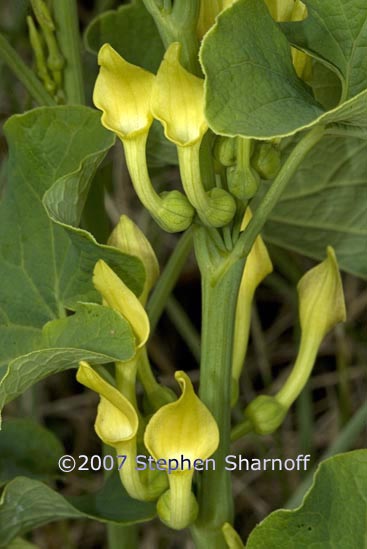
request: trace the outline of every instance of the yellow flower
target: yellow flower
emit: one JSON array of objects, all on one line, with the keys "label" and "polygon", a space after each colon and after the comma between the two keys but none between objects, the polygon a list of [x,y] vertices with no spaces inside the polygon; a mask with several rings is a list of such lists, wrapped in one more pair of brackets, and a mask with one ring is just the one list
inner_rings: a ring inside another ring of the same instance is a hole
[{"label": "yellow flower", "polygon": [[[238,385],[247,349],[250,327],[252,302],[256,288],[273,269],[272,263],[266,247],[261,237],[262,236],[258,236],[247,258],[241,281],[238,298],[236,312],[234,343],[233,355],[232,378],[232,404],[236,403],[238,396]],[[247,207],[240,230],[244,230],[248,224],[252,216],[250,209]]]},{"label": "yellow flower", "polygon": [[299,395],[307,382],[312,370],[320,344],[328,332],[338,323],[346,319],[345,305],[342,284],[334,250],[328,246],[326,259],[303,276],[298,285],[300,322],[302,331],[300,346],[295,364],[284,385],[274,397],[262,395],[253,400],[245,410],[245,415],[253,430],[260,434],[268,434],[276,430],[282,422],[287,411]]},{"label": "yellow flower", "polygon": [[119,471],[121,480],[128,493],[135,498],[143,501],[156,499],[166,487],[166,481],[163,475],[157,474],[148,480],[141,477],[136,469],[137,443],[137,435],[139,423],[138,416],[132,404],[114,387],[106,381],[86,362],[81,362],[77,374],[77,381],[99,394],[100,398],[95,425],[95,430],[100,439],[106,444],[115,448],[117,456],[126,456],[126,459]]},{"label": "yellow flower", "polygon": [[167,50],[160,66],[154,83],[151,101],[151,107],[154,117],[160,121],[164,128],[166,137],[177,145],[182,146],[188,146],[200,141],[208,128],[207,122],[204,113],[204,80],[189,73],[179,62],[179,56],[181,48],[180,44],[176,42],[171,44]]},{"label": "yellow flower", "polygon": [[222,531],[226,542],[228,547],[228,549],[245,549],[245,547],[239,535],[230,523],[226,522],[222,527]]},{"label": "yellow flower", "polygon": [[327,249],[327,258],[321,263],[312,269],[303,276],[298,285],[300,321],[302,332],[306,334],[308,340],[312,339],[320,343],[327,333],[339,322],[345,321],[346,317],[346,312],[342,284],[336,257],[333,248],[329,246]]},{"label": "yellow flower", "polygon": [[[181,455],[192,463],[196,460],[204,460],[214,453],[219,443],[219,432],[215,420],[209,411],[196,395],[189,377],[183,371],[177,371],[174,376],[182,388],[182,395],[176,402],[165,405],[154,414],[147,426],[144,437],[145,444],[149,452],[155,459],[174,460],[181,462]],[[168,475],[170,489],[161,496],[157,506],[159,516],[165,523],[176,529],[184,528],[194,521],[197,513],[197,503],[191,491],[193,468],[186,468],[182,470],[171,471]]]},{"label": "yellow flower", "polygon": [[234,215],[236,207],[233,197],[222,189],[214,188],[207,193],[203,186],[200,168],[200,147],[202,139],[208,128],[207,122],[204,114],[204,80],[189,73],[179,62],[180,51],[181,47],[179,43],[172,43],[169,47],[159,68],[153,89],[151,106],[153,114],[163,125],[166,137],[177,146],[182,184],[189,201],[196,210],[203,223],[209,226],[220,227],[230,222]]},{"label": "yellow flower", "polygon": [[153,74],[124,60],[109,44],[104,44],[101,48],[98,55],[98,62],[100,66],[100,71],[96,81],[93,97],[94,105],[103,111],[102,120],[103,125],[115,133],[123,140],[132,138],[141,133],[147,133],[153,121],[150,109],[150,98],[155,78]]},{"label": "yellow flower", "polygon": [[93,277],[93,282],[95,287],[102,296],[106,304],[111,308],[115,310],[125,317],[130,324],[133,330],[137,340],[137,349],[143,347],[148,339],[150,330],[148,317],[144,308],[136,296],[103,260],[99,260],[95,265]]},{"label": "yellow flower", "polygon": [[140,297],[140,302],[144,305],[151,290],[158,278],[159,274],[159,266],[157,258],[153,249],[150,243],[144,234],[136,224],[126,215],[122,215],[116,227],[115,227],[108,240],[108,244],[117,248],[127,254],[137,256],[142,262],[144,266],[146,275],[143,291]]},{"label": "yellow flower", "polygon": [[149,72],[124,60],[109,44],[105,44],[100,50],[98,58],[100,69],[96,82],[93,96],[94,104],[103,111],[102,120],[103,125],[118,135],[123,144],[127,166],[136,192],[141,202],[160,226],[168,232],[175,232],[187,229],[191,223],[194,212],[186,197],[177,191],[173,191],[160,195],[156,193],[149,176],[146,160],[146,143],[150,127],[153,121],[150,104],[155,76]]},{"label": "yellow flower", "polygon": [[128,400],[114,387],[106,381],[87,363],[82,361],[79,366],[77,377],[78,382],[82,384],[100,395],[101,399],[99,406],[95,427],[97,433],[100,439],[107,444],[114,447],[118,444],[131,440],[136,436],[138,428],[138,418],[135,409]]}]

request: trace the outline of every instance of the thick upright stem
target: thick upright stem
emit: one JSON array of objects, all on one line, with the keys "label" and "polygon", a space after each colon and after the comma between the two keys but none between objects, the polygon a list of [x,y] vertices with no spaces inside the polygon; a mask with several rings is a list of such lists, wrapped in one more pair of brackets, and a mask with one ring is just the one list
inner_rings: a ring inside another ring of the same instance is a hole
[{"label": "thick upright stem", "polygon": [[168,298],[176,284],[177,281],[192,249],[192,230],[188,229],[179,239],[176,246],[163,271],[148,302],[147,311],[149,316],[151,333],[153,332],[165,307]]},{"label": "thick upright stem", "polygon": [[[244,258],[236,262],[218,278],[214,282],[210,275],[209,265],[203,260],[206,254],[200,259],[201,251],[197,250],[202,277],[202,350],[200,376],[200,397],[212,413],[218,425],[220,436],[220,445],[213,457],[217,466],[214,471],[204,471],[199,488],[199,515],[193,531],[197,547],[208,547],[215,549],[224,549],[226,544],[220,528],[226,522],[231,522],[233,517],[233,503],[230,472],[225,470],[225,457],[229,454],[230,439],[231,379],[234,327],[238,293],[244,265]],[[201,241],[200,246],[205,242]]]}]

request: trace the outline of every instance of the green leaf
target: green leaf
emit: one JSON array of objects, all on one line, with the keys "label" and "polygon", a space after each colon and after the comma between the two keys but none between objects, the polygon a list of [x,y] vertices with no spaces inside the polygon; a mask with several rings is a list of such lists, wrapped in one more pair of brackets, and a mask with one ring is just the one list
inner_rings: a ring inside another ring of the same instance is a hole
[{"label": "green leaf", "polygon": [[0,205],[0,276],[2,283],[0,287],[0,367],[7,364],[13,359],[40,347],[41,329],[45,323],[64,314],[65,307],[74,308],[78,300],[91,301],[99,299],[92,285],[92,271],[97,260],[102,257],[136,293],[140,293],[144,279],[144,268],[140,261],[113,248],[99,245],[90,234],[68,226],[68,232],[51,222],[42,203],[43,194],[55,183],[57,190],[63,187],[57,180],[70,184],[64,188],[72,192],[61,201],[60,207],[68,210],[69,219],[77,220],[83,205],[89,181],[100,162],[114,141],[113,135],[101,126],[99,113],[85,107],[68,107],[41,108],[10,118],[4,127],[10,148],[7,191]]},{"label": "green leaf", "polygon": [[262,233],[266,240],[273,243],[320,260],[324,258],[326,245],[332,245],[335,249],[339,265],[342,269],[367,279],[367,174],[366,167],[367,141],[353,138],[347,139],[328,136],[323,138],[309,154],[286,189],[270,216]]},{"label": "green leaf", "polygon": [[130,4],[121,6],[116,10],[111,10],[98,15],[90,24],[86,30],[84,37],[86,46],[89,51],[96,54],[104,43],[108,43],[121,55],[129,62],[133,64],[138,65],[152,72],[156,72],[163,57],[164,53],[164,47],[158,31],[156,27],[153,19],[144,6],[142,0],[135,0]]},{"label": "green leaf", "polygon": [[337,75],[320,62],[314,61],[312,65],[312,75],[310,84],[313,90],[314,95],[317,101],[327,110],[334,108],[339,104],[342,91],[341,86],[341,82]]},{"label": "green leaf", "polygon": [[110,522],[122,524],[128,524],[147,521],[155,517],[156,512],[154,503],[141,502],[133,499],[124,491],[117,474],[113,474],[107,480],[105,484],[97,493],[86,496],[73,497],[65,498],[42,482],[24,477],[18,477],[9,483],[4,490],[0,503],[0,547],[5,549],[8,543],[17,536],[37,527],[57,520],[68,519],[88,518],[102,522]]},{"label": "green leaf", "polygon": [[367,531],[366,523],[367,505],[367,477],[366,473],[367,461],[367,450],[358,450],[353,452],[338,455],[323,462],[316,473],[313,486],[306,496],[301,507],[293,511],[281,510],[272,513],[251,532],[245,549],[307,549],[311,548],[330,549],[353,549],[366,547]]},{"label": "green leaf", "polygon": [[[361,90],[357,95],[345,94],[343,98],[348,100],[328,112],[317,102],[304,82],[298,78],[292,64],[289,43],[277,24],[272,19],[263,1],[253,0],[239,0],[217,18],[217,22],[204,39],[201,51],[201,59],[207,79],[206,86],[206,114],[210,127],[217,133],[230,136],[238,135],[251,138],[264,139],[288,136],[317,124],[324,125],[335,123],[367,128],[367,77],[360,77],[360,86],[354,86],[352,91]],[[353,42],[354,46],[359,46],[357,37]],[[350,0],[355,6],[360,0]],[[336,6],[340,3],[324,4]],[[318,14],[322,19],[323,11]]]},{"label": "green leaf", "polygon": [[0,411],[5,404],[18,396],[35,383],[48,376],[64,370],[77,367],[80,360],[84,360],[98,364],[119,361],[125,361],[133,357],[135,353],[135,338],[129,323],[118,313],[110,308],[95,304],[79,304],[74,315],[69,317],[52,321],[46,324],[42,332],[39,344],[39,350],[21,356],[10,362],[6,373],[0,381]]},{"label": "green leaf", "polygon": [[26,419],[10,419],[4,422],[0,438],[0,486],[17,476],[24,475],[41,480],[45,480],[59,474],[57,464],[60,457],[64,452],[63,446],[52,432],[32,420]]},{"label": "green leaf", "polygon": [[206,79],[206,115],[210,126],[216,133],[233,136],[238,135],[263,138],[274,135],[286,135],[312,122],[323,114],[323,110],[316,102],[307,86],[297,76],[292,64],[290,48],[288,41],[271,17],[263,0],[239,0],[217,18],[217,22],[204,39],[201,51],[201,59]]},{"label": "green leaf", "polygon": [[304,21],[282,24],[281,26],[291,43],[316,58],[338,74],[343,83],[343,99],[349,99],[367,88],[367,58],[366,54],[367,42],[367,4],[362,0],[344,0],[340,3],[333,0],[303,0],[307,7],[308,15]]}]

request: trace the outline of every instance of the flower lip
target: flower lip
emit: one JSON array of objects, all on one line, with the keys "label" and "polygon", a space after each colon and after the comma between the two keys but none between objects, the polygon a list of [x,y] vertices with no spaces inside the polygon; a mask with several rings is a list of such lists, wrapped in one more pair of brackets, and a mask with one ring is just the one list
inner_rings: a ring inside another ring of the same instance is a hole
[{"label": "flower lip", "polygon": [[96,81],[93,96],[93,101],[96,107],[103,111],[102,124],[108,129],[114,132],[122,139],[130,139],[143,132],[148,132],[153,119],[150,109],[150,98],[155,77],[153,74],[140,67],[129,63],[114,50],[110,44],[104,44],[101,48],[98,55],[98,62],[100,66],[100,71]]},{"label": "flower lip", "polygon": [[182,390],[182,395],[178,400],[162,407],[154,414],[147,426],[144,437],[144,442],[150,453],[156,459],[179,459],[183,456],[191,461],[197,459],[204,460],[214,453],[219,443],[219,433],[217,425],[211,413],[195,394],[191,381],[187,374],[182,371],[177,371],[174,375]]},{"label": "flower lip", "polygon": [[179,146],[188,146],[200,141],[207,130],[208,126],[204,113],[204,80],[195,76],[182,67],[179,61],[181,46],[177,41],[170,45],[159,68],[153,87],[151,99],[151,109],[153,116],[162,123],[166,137]]},{"label": "flower lip", "polygon": [[99,260],[95,266],[93,276],[93,282],[95,287],[100,293],[108,306],[117,311],[130,323],[137,340],[137,348],[139,349],[144,346],[148,339],[150,330],[149,320],[146,312],[139,300],[135,295],[103,260]]},{"label": "flower lip", "polygon": [[95,428],[98,435],[102,440],[108,444],[113,445],[119,442],[130,440],[137,434],[138,426],[138,417],[134,408],[130,402],[114,387],[106,381],[85,361],[80,361],[79,368],[77,374],[77,381],[100,395],[101,399],[95,424]]}]

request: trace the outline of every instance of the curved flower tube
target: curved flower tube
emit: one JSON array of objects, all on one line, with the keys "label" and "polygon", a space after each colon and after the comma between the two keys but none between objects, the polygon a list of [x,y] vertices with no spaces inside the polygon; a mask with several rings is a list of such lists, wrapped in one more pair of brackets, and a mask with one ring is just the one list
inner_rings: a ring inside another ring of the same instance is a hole
[{"label": "curved flower tube", "polygon": [[149,177],[146,160],[146,142],[153,119],[150,108],[150,99],[155,78],[153,74],[124,60],[109,44],[104,44],[99,52],[98,59],[100,70],[94,89],[93,99],[95,106],[103,111],[102,124],[108,129],[116,133],[123,143],[127,165],[136,192],[140,200],[156,221],[163,229],[169,232],[183,231],[191,224],[194,212],[186,197],[177,191],[172,191],[158,196]]},{"label": "curved flower tube", "polygon": [[136,338],[136,355],[129,361],[116,363],[116,379],[118,388],[129,400],[137,411],[136,394],[135,388],[137,371],[141,364],[148,376],[142,376],[142,382],[148,398],[153,397],[152,405],[171,402],[173,398],[170,390],[160,385],[155,379],[150,369],[145,347],[150,331],[149,320],[146,312],[141,302],[135,295],[103,260],[99,260],[94,268],[93,281],[95,287],[102,296],[105,303],[126,318],[131,326]]},{"label": "curved flower tube", "polygon": [[335,253],[332,247],[327,247],[327,258],[321,263],[306,273],[301,279],[298,285],[301,338],[300,346],[295,364],[289,376],[283,386],[274,397],[262,395],[254,399],[245,410],[246,421],[241,425],[233,430],[234,439],[240,432],[244,433],[252,430],[260,434],[268,434],[275,431],[281,424],[288,410],[299,395],[306,384],[311,373],[321,342],[329,331],[338,323],[346,320],[346,312],[342,284]]},{"label": "curved flower tube", "polygon": [[119,472],[122,483],[127,491],[133,498],[145,501],[156,499],[166,487],[166,480],[163,475],[157,472],[148,479],[143,479],[136,469],[137,443],[137,435],[139,423],[138,416],[133,406],[125,396],[121,394],[118,390],[107,382],[98,374],[93,369],[88,363],[83,361],[79,366],[77,377],[78,382],[99,394],[100,398],[95,425],[95,430],[100,439],[106,444],[115,448],[117,455],[125,455],[126,459]]},{"label": "curved flower tube", "polygon": [[[168,464],[170,460],[177,460],[180,464],[182,456],[192,463],[196,460],[204,460],[214,453],[219,443],[219,433],[217,425],[211,413],[195,394],[191,381],[187,374],[182,371],[176,371],[175,377],[181,387],[182,395],[176,402],[165,405],[153,415],[146,428],[144,438],[144,443],[148,450],[155,459],[164,459]],[[183,529],[195,520],[198,510],[197,502],[191,490],[193,467],[181,470],[169,471],[168,478],[170,488],[160,498],[156,507],[161,520],[174,529]]]},{"label": "curved flower tube", "polygon": [[[238,386],[247,350],[250,330],[251,314],[251,310],[254,294],[256,289],[268,274],[272,272],[273,268],[271,260],[266,247],[261,237],[262,236],[258,236],[247,258],[242,277],[239,291],[237,304],[234,337],[232,376],[232,406],[237,402],[239,389]],[[240,230],[244,230],[248,224],[252,216],[250,209],[247,207]]]},{"label": "curved flower tube", "polygon": [[194,207],[203,223],[209,226],[220,227],[230,222],[234,215],[236,207],[233,197],[223,189],[215,188],[207,192],[204,188],[200,170],[200,160],[199,156],[201,141],[208,128],[207,122],[204,114],[204,80],[193,75],[183,68],[179,61],[179,57],[181,46],[177,42],[170,45],[159,68],[153,87],[151,102],[151,107],[154,117],[162,123],[167,138],[176,144],[178,152],[181,178],[185,192],[190,202]]}]

